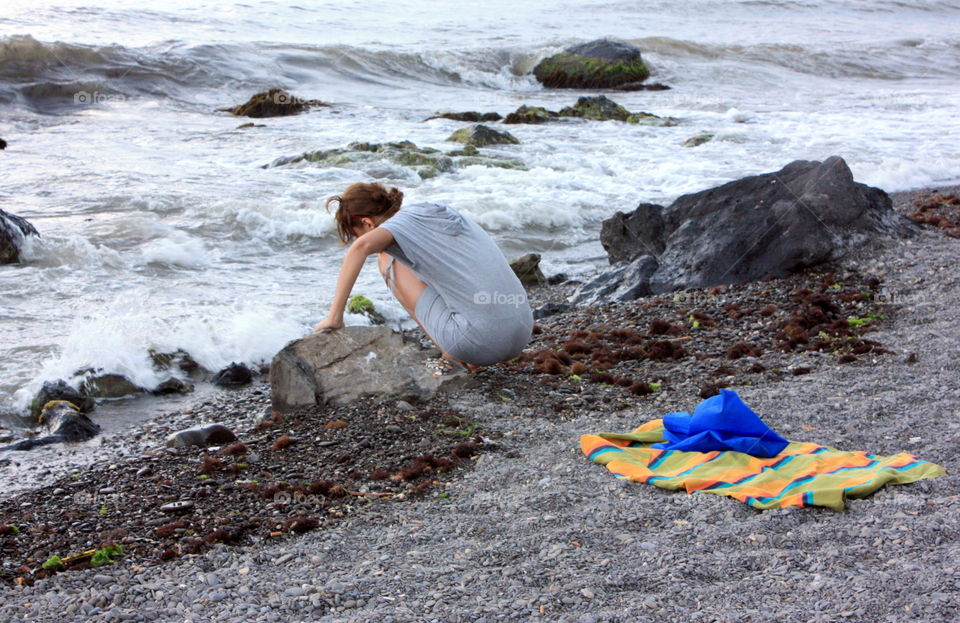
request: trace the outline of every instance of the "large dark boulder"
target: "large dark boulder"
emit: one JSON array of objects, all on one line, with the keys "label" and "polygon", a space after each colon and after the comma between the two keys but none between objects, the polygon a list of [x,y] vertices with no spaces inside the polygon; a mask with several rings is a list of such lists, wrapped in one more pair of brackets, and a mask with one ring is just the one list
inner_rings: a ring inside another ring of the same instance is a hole
[{"label": "large dark boulder", "polygon": [[93,411],[95,404],[94,398],[72,387],[63,380],[58,380],[54,382],[44,382],[40,390],[31,402],[30,412],[32,417],[38,418],[47,403],[53,401],[67,401],[73,403],[80,411],[85,413]]},{"label": "large dark boulder", "polygon": [[666,292],[683,288],[712,286],[787,274],[844,256],[849,250],[870,244],[882,237],[906,235],[915,230],[908,220],[894,213],[889,196],[884,191],[855,182],[844,159],[834,156],[822,162],[796,160],[777,172],[743,178],[718,187],[680,197],[668,207],[645,203],[629,214],[618,213],[603,223],[600,238],[613,266],[581,287],[573,298],[578,304],[592,304],[607,300],[630,300],[646,294]]},{"label": "large dark boulder", "polygon": [[27,236],[39,236],[37,230],[26,219],[4,211],[0,208],[0,264],[16,263],[20,261],[20,255],[23,243]]},{"label": "large dark boulder", "polygon": [[547,87],[588,89],[593,88],[612,88],[623,84],[641,82],[651,75],[642,58],[640,49],[630,44],[601,39],[572,46],[560,53],[544,59],[538,63],[533,72],[537,80]]}]

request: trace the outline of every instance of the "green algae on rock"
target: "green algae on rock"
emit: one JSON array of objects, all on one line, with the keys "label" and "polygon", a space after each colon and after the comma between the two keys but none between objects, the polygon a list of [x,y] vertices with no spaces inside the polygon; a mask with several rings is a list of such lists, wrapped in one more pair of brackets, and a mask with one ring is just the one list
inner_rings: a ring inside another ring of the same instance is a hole
[{"label": "green algae on rock", "polygon": [[440,118],[468,122],[473,122],[498,121],[502,119],[501,115],[495,112],[485,113],[480,113],[472,111],[458,113],[452,112],[436,113],[432,116],[424,120],[427,121]]},{"label": "green algae on rock", "polygon": [[385,143],[350,143],[347,147],[309,152],[295,156],[278,158],[261,168],[269,168],[302,162],[320,163],[330,166],[352,168],[362,168],[375,165],[384,160],[413,170],[423,179],[431,178],[442,173],[452,172],[461,167],[478,165],[482,166],[525,170],[527,166],[520,160],[493,154],[480,154],[473,145],[466,145],[463,149],[445,153],[437,149],[426,147],[419,147],[410,141],[400,141]]},{"label": "green algae on rock", "polygon": [[651,113],[643,112],[632,113],[624,107],[603,95],[580,97],[574,105],[565,107],[558,112],[550,111],[540,107],[534,107],[522,106],[504,120],[504,123],[538,123],[557,120],[563,118],[579,118],[598,121],[615,120],[633,124],[668,126],[678,125],[679,120],[671,117],[660,117]]},{"label": "green algae on rock", "polygon": [[688,147],[696,147],[712,140],[715,136],[715,134],[710,132],[702,132],[683,141],[683,146]]},{"label": "green algae on rock", "polygon": [[601,39],[569,47],[560,53],[544,59],[538,63],[533,72],[536,79],[546,87],[555,88],[611,88],[628,83],[641,82],[650,76],[649,69],[642,59],[640,49],[630,44]]},{"label": "green algae on rock", "polygon": [[522,105],[515,111],[507,116],[503,121],[504,124],[537,124],[556,120],[559,116],[559,114],[541,107]]},{"label": "green algae on rock", "polygon": [[376,309],[372,301],[368,298],[359,294],[351,296],[347,304],[347,309],[350,313],[366,315],[374,325],[380,325],[385,324],[385,318]]},{"label": "green algae on rock", "polygon": [[485,125],[477,124],[453,132],[447,139],[448,141],[459,142],[469,146],[480,147],[495,144],[518,144],[521,142],[510,133],[495,130]]}]

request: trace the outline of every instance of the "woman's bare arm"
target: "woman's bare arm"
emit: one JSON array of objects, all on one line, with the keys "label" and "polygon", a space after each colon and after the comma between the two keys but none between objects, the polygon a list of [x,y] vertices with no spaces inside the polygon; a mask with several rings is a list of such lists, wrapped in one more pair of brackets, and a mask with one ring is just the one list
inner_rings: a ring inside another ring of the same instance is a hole
[{"label": "woman's bare arm", "polygon": [[377,227],[356,239],[348,249],[343,261],[339,274],[330,310],[326,318],[315,326],[314,332],[343,327],[343,321],[344,309],[353,287],[366,259],[369,255],[383,251],[395,240],[388,229]]}]

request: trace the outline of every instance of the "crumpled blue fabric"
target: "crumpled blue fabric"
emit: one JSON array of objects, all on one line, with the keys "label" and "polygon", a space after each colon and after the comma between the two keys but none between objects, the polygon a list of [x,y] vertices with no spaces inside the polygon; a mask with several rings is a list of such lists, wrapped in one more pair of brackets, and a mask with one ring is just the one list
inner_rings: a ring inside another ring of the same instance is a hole
[{"label": "crumpled blue fabric", "polygon": [[663,418],[665,442],[654,444],[654,448],[670,450],[703,452],[732,450],[763,458],[770,458],[782,452],[789,442],[771,429],[742,401],[734,390],[721,389],[719,394],[702,401],[695,409],[693,414],[682,412],[666,414]]}]

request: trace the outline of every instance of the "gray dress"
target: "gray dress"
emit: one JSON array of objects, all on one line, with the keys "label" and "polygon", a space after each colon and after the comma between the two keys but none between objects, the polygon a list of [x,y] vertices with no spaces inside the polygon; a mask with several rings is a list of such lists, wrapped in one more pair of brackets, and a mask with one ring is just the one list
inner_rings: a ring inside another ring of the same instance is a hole
[{"label": "gray dress", "polygon": [[523,287],[494,241],[481,227],[449,206],[436,203],[417,203],[403,207],[379,226],[391,232],[395,241],[385,251],[392,257],[387,272],[388,284],[393,282],[390,274],[394,258],[410,267],[427,286],[417,301],[415,312],[417,319],[435,342],[453,357],[475,365],[488,365],[517,356],[530,340],[533,326],[532,312]]}]

